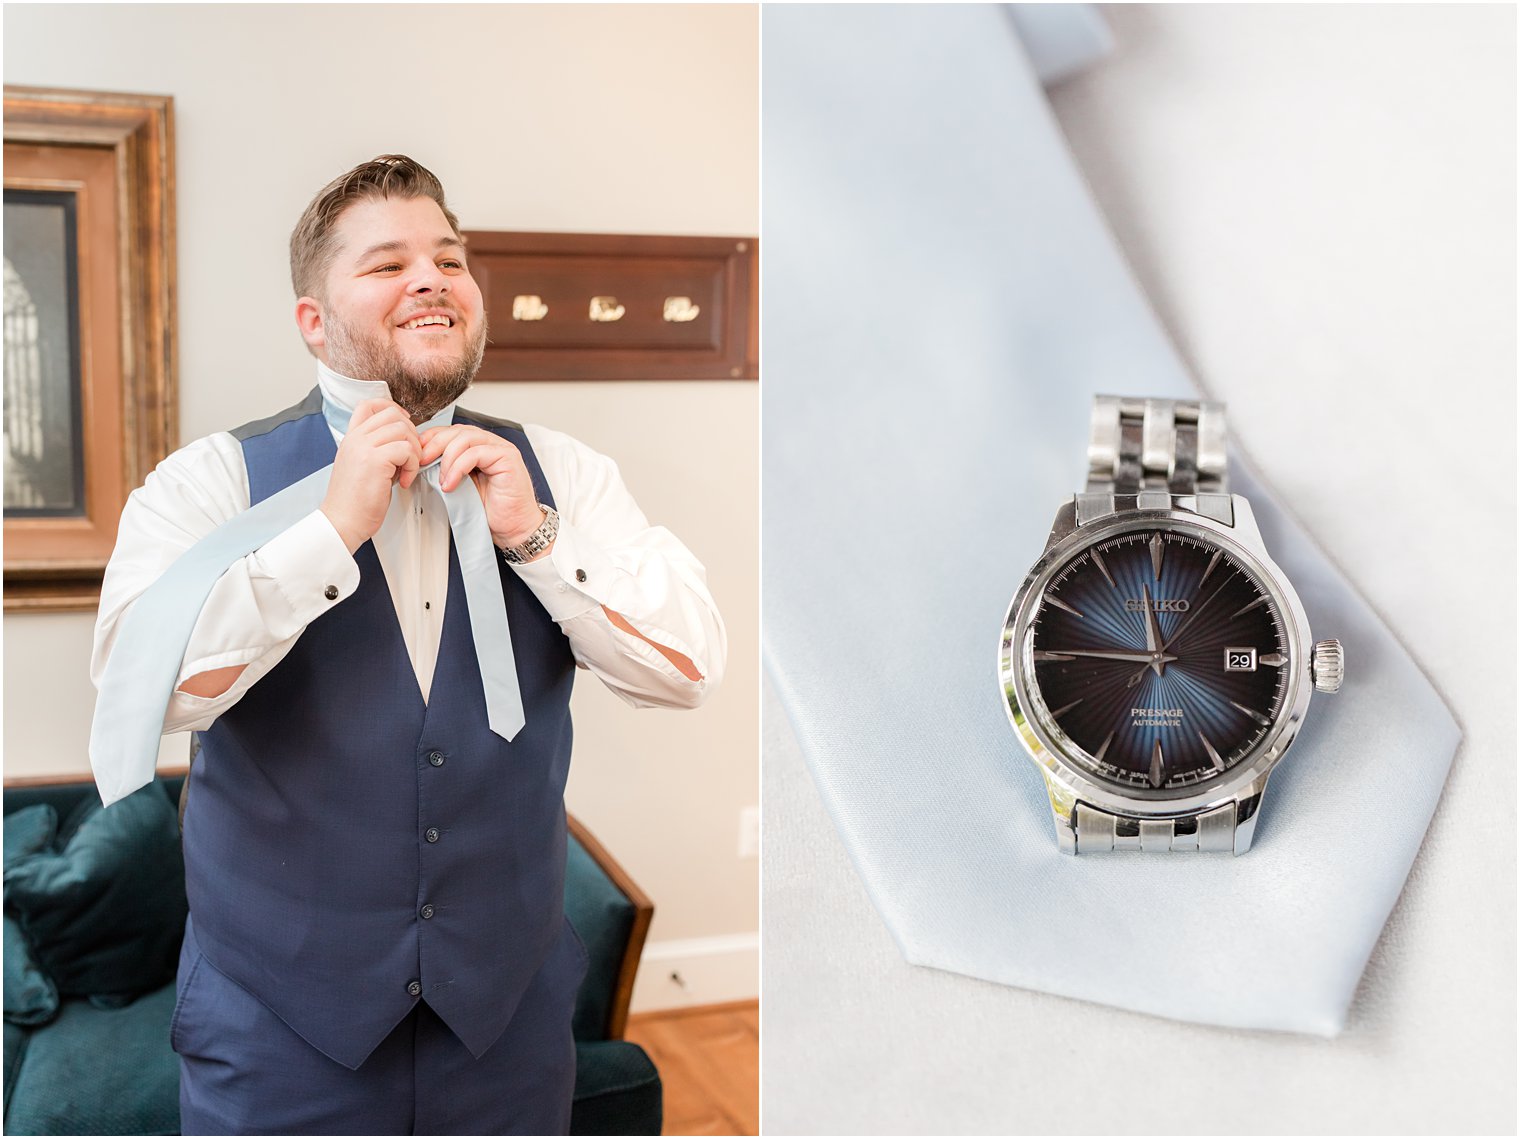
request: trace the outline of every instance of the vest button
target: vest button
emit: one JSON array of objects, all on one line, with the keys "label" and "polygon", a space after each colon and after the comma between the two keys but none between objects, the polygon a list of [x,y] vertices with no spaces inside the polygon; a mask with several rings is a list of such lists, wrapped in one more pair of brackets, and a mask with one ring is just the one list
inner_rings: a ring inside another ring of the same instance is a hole
[{"label": "vest button", "polygon": [[334,600],[338,597],[339,589],[334,585],[328,585],[324,590],[324,597],[329,600]]},{"label": "vest button", "polygon": [[407,985],[407,991],[410,996],[414,998],[421,996],[423,989],[421,982],[417,980],[412,980]]},{"label": "vest button", "polygon": [[424,919],[431,919],[435,913],[435,907],[431,904],[425,904],[420,911],[420,916]]},{"label": "vest button", "polygon": [[425,838],[428,843],[435,843],[439,841],[441,834],[438,828],[428,828],[425,833]]},{"label": "vest button", "polygon": [[445,757],[443,753],[435,750],[430,753],[428,757],[430,764],[436,767],[441,767],[445,762]]},{"label": "vest button", "polygon": [[587,582],[587,573],[582,569],[578,568],[575,572],[576,580],[581,583]]}]

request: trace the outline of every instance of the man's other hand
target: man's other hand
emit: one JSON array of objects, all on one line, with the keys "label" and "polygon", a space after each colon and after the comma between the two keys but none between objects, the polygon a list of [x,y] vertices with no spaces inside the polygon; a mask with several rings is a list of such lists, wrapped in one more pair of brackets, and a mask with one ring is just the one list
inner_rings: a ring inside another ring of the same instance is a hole
[{"label": "man's other hand", "polygon": [[421,460],[424,467],[441,457],[440,484],[444,492],[452,491],[467,475],[473,479],[482,499],[494,541],[501,547],[520,546],[543,522],[545,516],[537,501],[536,493],[520,452],[513,444],[480,428],[462,424],[430,428],[421,434]]},{"label": "man's other hand", "polygon": [[372,399],[360,402],[352,415],[347,431],[338,448],[329,487],[321,507],[351,554],[378,531],[386,516],[390,501],[392,484],[398,480],[403,488],[411,486],[422,464],[422,442],[409,416],[399,405],[388,399]]}]

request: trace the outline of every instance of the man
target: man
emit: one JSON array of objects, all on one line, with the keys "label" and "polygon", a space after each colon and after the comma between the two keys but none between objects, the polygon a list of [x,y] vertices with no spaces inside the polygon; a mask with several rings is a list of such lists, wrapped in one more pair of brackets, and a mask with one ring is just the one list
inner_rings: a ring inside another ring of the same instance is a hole
[{"label": "man", "polygon": [[[487,321],[457,222],[434,175],[407,157],[387,154],[333,181],[309,205],[290,239],[297,326],[317,361],[318,387],[300,406],[176,451],[129,500],[104,584],[92,671],[98,684],[127,611],[178,556],[229,520],[331,463],[322,503],[218,577],[190,637],[162,729],[198,731],[201,746],[188,789],[183,833],[190,904],[171,1039],[180,1056],[183,1133],[565,1133],[575,1072],[570,1020],[586,953],[562,916],[565,838],[562,796],[570,754],[569,698],[573,666],[587,667],[631,704],[695,707],[719,684],[727,647],[699,562],[668,531],[647,524],[609,460],[560,433],[485,417],[455,406],[483,358]],[[444,498],[470,480],[502,560],[489,571],[505,605],[511,645],[481,644]],[[522,715],[503,730],[486,676],[497,652],[506,652]]]}]

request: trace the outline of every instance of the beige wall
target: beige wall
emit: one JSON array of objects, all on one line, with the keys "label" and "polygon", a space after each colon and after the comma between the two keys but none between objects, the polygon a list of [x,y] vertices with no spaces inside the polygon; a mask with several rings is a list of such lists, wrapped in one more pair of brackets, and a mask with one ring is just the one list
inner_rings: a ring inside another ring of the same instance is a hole
[{"label": "beige wall", "polygon": [[[267,414],[298,399],[313,383],[312,364],[294,330],[286,255],[289,230],[306,202],[331,176],[382,151],[408,152],[438,172],[465,227],[753,236],[758,228],[758,46],[756,9],[746,6],[245,5],[103,6],[6,5],[4,65],[6,83],[171,94],[176,113],[181,441]],[[696,713],[634,710],[584,678],[575,693],[577,748],[567,801],[657,901],[653,940],[727,952],[727,968],[711,970],[710,992],[682,992],[680,1001],[754,994],[743,951],[757,928],[757,861],[737,857],[740,810],[757,802],[758,391],[752,382],[487,385],[466,397],[479,410],[563,429],[614,456],[648,516],[678,532],[703,560],[730,631],[730,669],[723,689]],[[83,770],[94,693],[87,676],[91,615],[5,617],[5,767],[7,774]],[[161,755],[183,763],[185,737],[169,737]],[[665,1003],[656,986],[645,983],[641,1003]]]}]

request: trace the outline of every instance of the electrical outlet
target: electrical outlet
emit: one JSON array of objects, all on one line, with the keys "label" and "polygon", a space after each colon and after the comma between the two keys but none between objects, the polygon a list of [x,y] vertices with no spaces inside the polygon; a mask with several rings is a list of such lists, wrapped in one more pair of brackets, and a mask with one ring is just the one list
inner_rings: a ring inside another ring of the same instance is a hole
[{"label": "electrical outlet", "polygon": [[738,854],[740,858],[758,857],[760,850],[760,812],[758,807],[748,807],[741,809],[739,831]]}]

